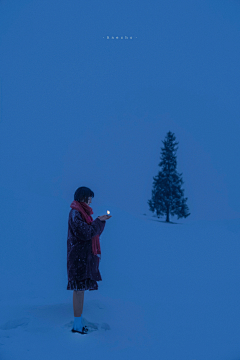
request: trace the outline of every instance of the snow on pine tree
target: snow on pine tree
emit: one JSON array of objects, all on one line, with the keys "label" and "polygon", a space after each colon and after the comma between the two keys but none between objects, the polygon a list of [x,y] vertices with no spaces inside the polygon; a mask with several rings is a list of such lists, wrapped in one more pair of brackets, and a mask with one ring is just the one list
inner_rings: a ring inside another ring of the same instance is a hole
[{"label": "snow on pine tree", "polygon": [[153,181],[152,199],[147,201],[150,207],[150,211],[155,212],[158,218],[166,213],[166,222],[169,222],[169,214],[178,216],[178,219],[183,217],[185,218],[191,214],[186,212],[189,210],[186,202],[188,198],[184,198],[184,191],[180,186],[184,183],[181,177],[182,173],[180,174],[176,171],[177,163],[175,153],[178,148],[174,149],[174,146],[179,143],[174,143],[175,139],[175,135],[169,131],[166,136],[163,142],[164,146],[161,150],[161,160],[159,164],[162,169],[155,178],[153,176],[154,182]]}]

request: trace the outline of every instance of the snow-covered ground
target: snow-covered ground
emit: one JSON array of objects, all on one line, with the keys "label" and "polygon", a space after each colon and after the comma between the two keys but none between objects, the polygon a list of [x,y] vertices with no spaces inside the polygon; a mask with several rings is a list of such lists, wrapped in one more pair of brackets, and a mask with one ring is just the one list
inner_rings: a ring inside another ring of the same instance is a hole
[{"label": "snow-covered ground", "polygon": [[186,219],[170,219],[174,223],[168,224],[164,222],[165,218],[158,219],[148,215],[132,214],[130,208],[126,212],[115,207],[103,204],[102,208],[95,208],[93,203],[94,219],[110,210],[113,217],[107,221],[105,229],[100,238],[102,253],[100,268],[103,281],[99,283],[99,291],[86,291],[82,316],[84,322],[90,326],[91,332],[86,335],[71,332],[74,318],[73,312],[72,291],[67,290],[66,256],[67,222],[70,206],[56,197],[51,199],[35,196],[26,198],[10,195],[2,191],[0,274],[1,274],[0,360],[105,359],[120,359],[205,360],[240,360],[240,264],[239,260],[240,248],[240,219],[212,221],[191,221],[191,215]]}]

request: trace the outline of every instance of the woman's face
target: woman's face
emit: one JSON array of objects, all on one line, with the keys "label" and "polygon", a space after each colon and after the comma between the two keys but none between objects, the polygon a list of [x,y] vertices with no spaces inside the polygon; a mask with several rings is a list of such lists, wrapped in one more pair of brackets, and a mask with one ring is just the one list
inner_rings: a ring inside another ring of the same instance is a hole
[{"label": "woman's face", "polygon": [[87,205],[90,205],[92,201],[92,197],[90,197],[89,196]]}]

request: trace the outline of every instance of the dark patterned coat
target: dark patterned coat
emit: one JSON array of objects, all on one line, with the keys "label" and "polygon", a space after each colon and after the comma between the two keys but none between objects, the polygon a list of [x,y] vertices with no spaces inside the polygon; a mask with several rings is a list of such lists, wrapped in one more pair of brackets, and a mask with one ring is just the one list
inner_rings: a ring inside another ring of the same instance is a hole
[{"label": "dark patterned coat", "polygon": [[99,271],[99,256],[92,254],[92,237],[96,235],[101,235],[105,227],[106,221],[102,221],[97,218],[89,225],[84,221],[80,212],[74,209],[71,209],[69,214],[68,225],[67,250],[67,263],[68,285],[74,285],[76,281],[84,280],[88,278],[97,281],[102,281],[101,275]]}]

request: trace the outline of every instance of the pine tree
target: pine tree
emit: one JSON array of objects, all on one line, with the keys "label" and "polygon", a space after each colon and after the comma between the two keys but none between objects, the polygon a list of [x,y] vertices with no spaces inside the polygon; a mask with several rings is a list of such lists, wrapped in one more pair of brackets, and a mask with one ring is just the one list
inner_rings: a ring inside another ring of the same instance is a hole
[{"label": "pine tree", "polygon": [[166,136],[165,140],[161,142],[163,142],[164,146],[161,150],[161,160],[159,164],[162,169],[154,179],[153,186],[152,195],[152,199],[147,202],[150,207],[150,211],[156,212],[158,218],[166,213],[166,222],[169,222],[169,214],[178,216],[178,219],[183,217],[185,218],[191,214],[186,212],[189,210],[186,202],[188,198],[184,198],[184,191],[180,186],[184,183],[181,177],[182,173],[178,173],[176,169],[177,163],[175,153],[178,148],[173,148],[179,143],[174,143],[176,138],[174,134],[169,131]]}]

